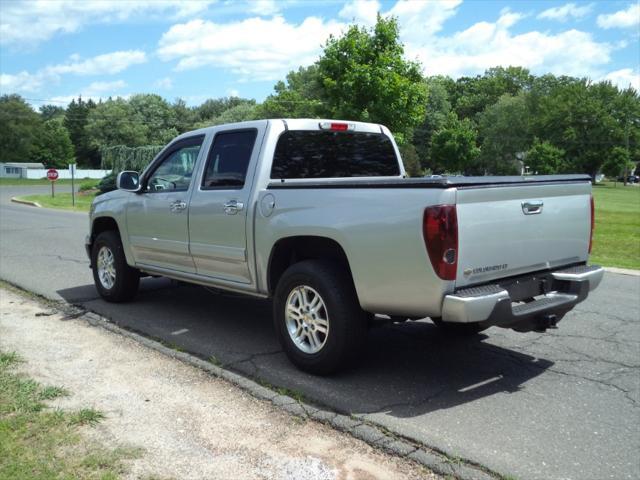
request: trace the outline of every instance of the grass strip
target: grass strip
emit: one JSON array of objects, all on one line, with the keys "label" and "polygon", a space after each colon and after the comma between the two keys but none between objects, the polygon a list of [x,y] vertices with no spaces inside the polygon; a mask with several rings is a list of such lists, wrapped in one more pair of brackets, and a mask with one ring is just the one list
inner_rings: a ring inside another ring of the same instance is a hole
[{"label": "grass strip", "polygon": [[65,389],[53,386],[44,386],[25,376],[15,372],[15,367],[21,361],[15,353],[0,352],[0,480],[18,479],[33,480],[66,479],[115,480],[127,472],[125,460],[141,457],[142,452],[139,448],[121,447],[113,449],[104,447],[83,437],[80,431],[81,426],[93,426],[105,417],[101,412],[87,408],[76,411],[68,411],[49,408],[45,402],[54,398],[70,395]]},{"label": "grass strip", "polygon": [[640,269],[640,186],[629,186],[625,187],[621,184],[601,184],[593,187],[593,192],[596,209],[595,215],[596,219],[591,263],[607,266],[635,269]]},{"label": "grass strip", "polygon": [[[49,186],[51,182],[47,178],[39,179],[11,178],[2,177],[0,180],[0,186],[40,186],[45,185]],[[100,182],[100,179],[74,179],[74,184],[78,186],[82,184],[89,183],[96,185]],[[60,179],[55,181],[56,185],[71,185],[71,179]]]},{"label": "grass strip", "polygon": [[50,194],[42,195],[29,195],[17,197],[20,200],[35,202],[45,208],[49,208],[84,212],[88,212],[92,202],[95,197],[94,193],[84,195],[76,194],[75,199],[75,206],[72,205],[71,193],[56,193],[54,198]]}]

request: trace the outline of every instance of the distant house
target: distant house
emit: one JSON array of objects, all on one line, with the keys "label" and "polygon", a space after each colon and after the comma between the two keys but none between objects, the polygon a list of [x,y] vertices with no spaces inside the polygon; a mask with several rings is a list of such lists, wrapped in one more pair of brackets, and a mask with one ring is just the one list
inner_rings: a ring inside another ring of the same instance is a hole
[{"label": "distant house", "polygon": [[7,163],[0,163],[0,177],[5,178],[28,178],[27,170],[40,170],[45,168],[42,163],[27,163],[9,162]]}]

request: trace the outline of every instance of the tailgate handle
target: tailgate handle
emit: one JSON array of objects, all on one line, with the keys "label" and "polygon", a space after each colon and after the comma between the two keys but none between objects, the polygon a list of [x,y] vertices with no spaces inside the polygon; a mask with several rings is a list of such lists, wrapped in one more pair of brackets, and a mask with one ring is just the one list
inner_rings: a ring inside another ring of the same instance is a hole
[{"label": "tailgate handle", "polygon": [[532,201],[522,202],[522,210],[525,215],[529,215],[540,214],[543,208],[543,201],[538,200],[536,201]]}]

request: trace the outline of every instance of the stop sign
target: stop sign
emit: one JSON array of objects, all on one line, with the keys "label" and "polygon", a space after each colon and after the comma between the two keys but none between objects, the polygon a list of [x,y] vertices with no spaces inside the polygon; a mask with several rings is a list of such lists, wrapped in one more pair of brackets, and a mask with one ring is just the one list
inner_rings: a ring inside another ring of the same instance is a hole
[{"label": "stop sign", "polygon": [[52,168],[47,171],[47,178],[51,181],[55,181],[58,179],[59,175],[57,170]]}]

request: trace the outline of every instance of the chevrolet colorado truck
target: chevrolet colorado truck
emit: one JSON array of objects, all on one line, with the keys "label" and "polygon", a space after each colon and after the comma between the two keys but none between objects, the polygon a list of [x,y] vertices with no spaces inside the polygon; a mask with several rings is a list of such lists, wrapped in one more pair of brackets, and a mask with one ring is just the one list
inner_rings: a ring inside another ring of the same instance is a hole
[{"label": "chevrolet colorado truck", "polygon": [[133,299],[141,276],[161,276],[273,300],[273,318],[280,343],[293,364],[315,374],[330,374],[356,355],[374,315],[386,315],[393,321],[428,318],[449,334],[473,335],[492,326],[528,331],[551,328],[602,281],[603,268],[588,265],[594,221],[594,208],[589,175],[548,176],[407,178],[396,143],[387,127],[375,124],[336,120],[274,119],[216,126],[182,134],[165,147],[142,173],[126,171],[117,175],[118,190],[96,197],[90,212],[90,232],[85,241],[97,290],[104,299],[115,303]]}]

